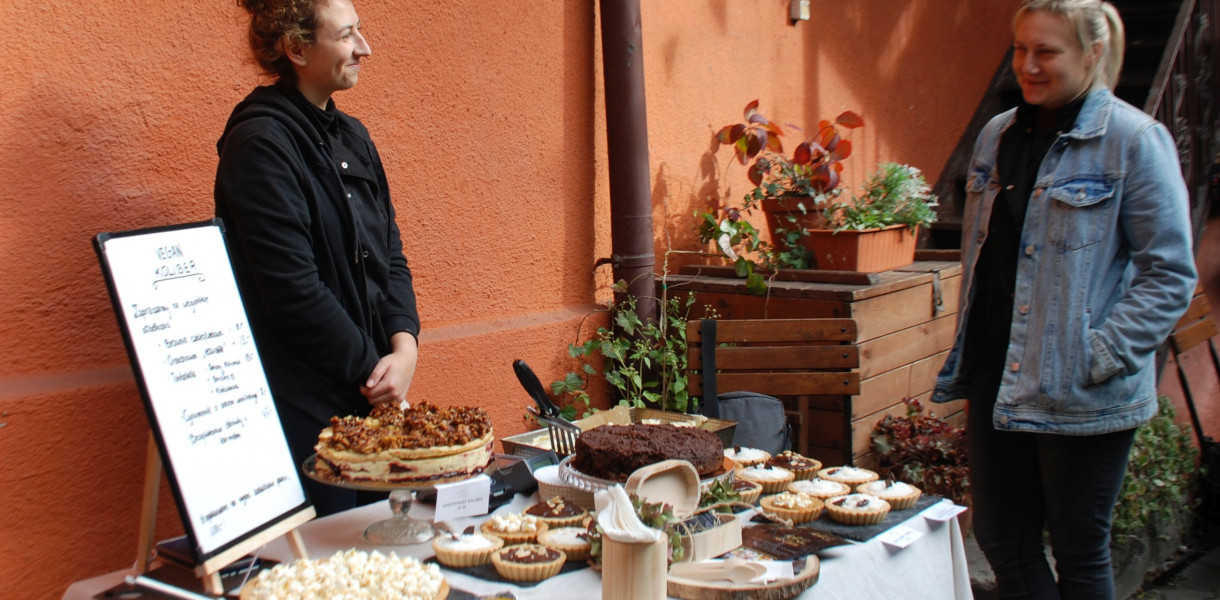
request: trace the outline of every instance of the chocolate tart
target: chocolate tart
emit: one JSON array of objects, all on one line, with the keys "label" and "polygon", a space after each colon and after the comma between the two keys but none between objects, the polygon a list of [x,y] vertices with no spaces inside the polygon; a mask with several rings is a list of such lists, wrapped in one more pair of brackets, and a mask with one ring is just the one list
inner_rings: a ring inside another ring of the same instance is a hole
[{"label": "chocolate tart", "polygon": [[492,554],[491,561],[498,573],[503,577],[512,581],[531,582],[543,580],[558,574],[566,559],[566,555],[563,551],[537,544],[521,544],[507,547]]}]

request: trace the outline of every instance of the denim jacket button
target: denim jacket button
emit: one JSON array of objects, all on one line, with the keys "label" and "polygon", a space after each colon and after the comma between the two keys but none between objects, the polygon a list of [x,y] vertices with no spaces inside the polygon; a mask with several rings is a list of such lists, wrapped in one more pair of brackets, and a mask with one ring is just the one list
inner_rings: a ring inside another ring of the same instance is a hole
[{"label": "denim jacket button", "polygon": [[1030,309],[1028,305],[1021,305],[1019,308],[1019,314],[1023,315],[1027,315],[1028,314]]},{"label": "denim jacket button", "polygon": [[1018,362],[1015,362],[1011,363],[1010,368],[1012,372],[1019,372],[1020,367],[1020,363]]},{"label": "denim jacket button", "polygon": [[1007,415],[1001,415],[999,418],[1000,423],[1005,425],[1008,424],[1009,419]]},{"label": "denim jacket button", "polygon": [[1039,188],[1034,191],[1034,197],[1039,197],[1042,191],[1043,190]]},{"label": "denim jacket button", "polygon": [[1029,245],[1025,247],[1024,251],[1025,255],[1029,256],[1033,256],[1035,252],[1035,249],[1033,245]]}]

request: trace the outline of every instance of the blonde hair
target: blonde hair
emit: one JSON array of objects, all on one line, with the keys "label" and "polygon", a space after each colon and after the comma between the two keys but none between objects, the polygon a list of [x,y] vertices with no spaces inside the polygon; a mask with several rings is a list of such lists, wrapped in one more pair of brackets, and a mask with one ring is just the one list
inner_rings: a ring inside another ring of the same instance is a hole
[{"label": "blonde hair", "polygon": [[1122,67],[1125,45],[1125,34],[1122,22],[1116,8],[1108,2],[1101,0],[1024,0],[1013,17],[1014,30],[1018,21],[1028,13],[1040,11],[1063,16],[1075,32],[1081,48],[1087,51],[1096,43],[1101,43],[1102,53],[1092,71],[1089,89],[1103,85],[1113,90],[1117,84]]}]

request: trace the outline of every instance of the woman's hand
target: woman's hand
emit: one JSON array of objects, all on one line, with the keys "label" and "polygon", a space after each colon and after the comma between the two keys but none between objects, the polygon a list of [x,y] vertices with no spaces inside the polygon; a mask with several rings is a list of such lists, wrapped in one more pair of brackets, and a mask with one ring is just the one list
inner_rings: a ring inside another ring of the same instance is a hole
[{"label": "woman's hand", "polygon": [[414,374],[418,357],[417,341],[414,335],[403,331],[392,335],[391,342],[393,351],[378,361],[365,384],[361,388],[361,393],[374,405],[386,402],[404,402]]}]

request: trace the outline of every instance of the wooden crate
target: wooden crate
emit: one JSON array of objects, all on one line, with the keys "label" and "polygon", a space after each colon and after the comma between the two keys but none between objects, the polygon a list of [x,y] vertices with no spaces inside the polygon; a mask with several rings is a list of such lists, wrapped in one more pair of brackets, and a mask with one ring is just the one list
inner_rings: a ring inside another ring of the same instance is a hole
[{"label": "wooden crate", "polygon": [[[954,338],[962,266],[957,261],[918,261],[911,266],[876,274],[829,274],[822,280],[794,280],[793,272],[771,282],[768,296],[751,295],[745,290],[744,281],[716,269],[692,266],[667,280],[668,294],[691,290],[698,295],[697,307],[711,306],[719,319],[781,321],[779,328],[792,327],[783,320],[824,319],[849,319],[855,322],[855,336],[844,342],[858,359],[858,364],[846,370],[858,378],[858,389],[847,393],[830,393],[813,379],[804,387],[785,387],[781,393],[759,389],[751,390],[781,397],[797,432],[793,449],[831,465],[852,464],[875,467],[876,461],[870,450],[872,428],[888,413],[899,417],[906,411],[901,399],[913,396],[940,415],[956,422],[962,421],[962,402],[933,406],[928,402],[936,377]],[[816,362],[805,366],[806,371],[833,373],[844,369],[838,362]],[[691,365],[693,386],[702,374],[696,344],[692,341]],[[743,387],[723,384],[728,373],[718,357],[720,393]]]}]

